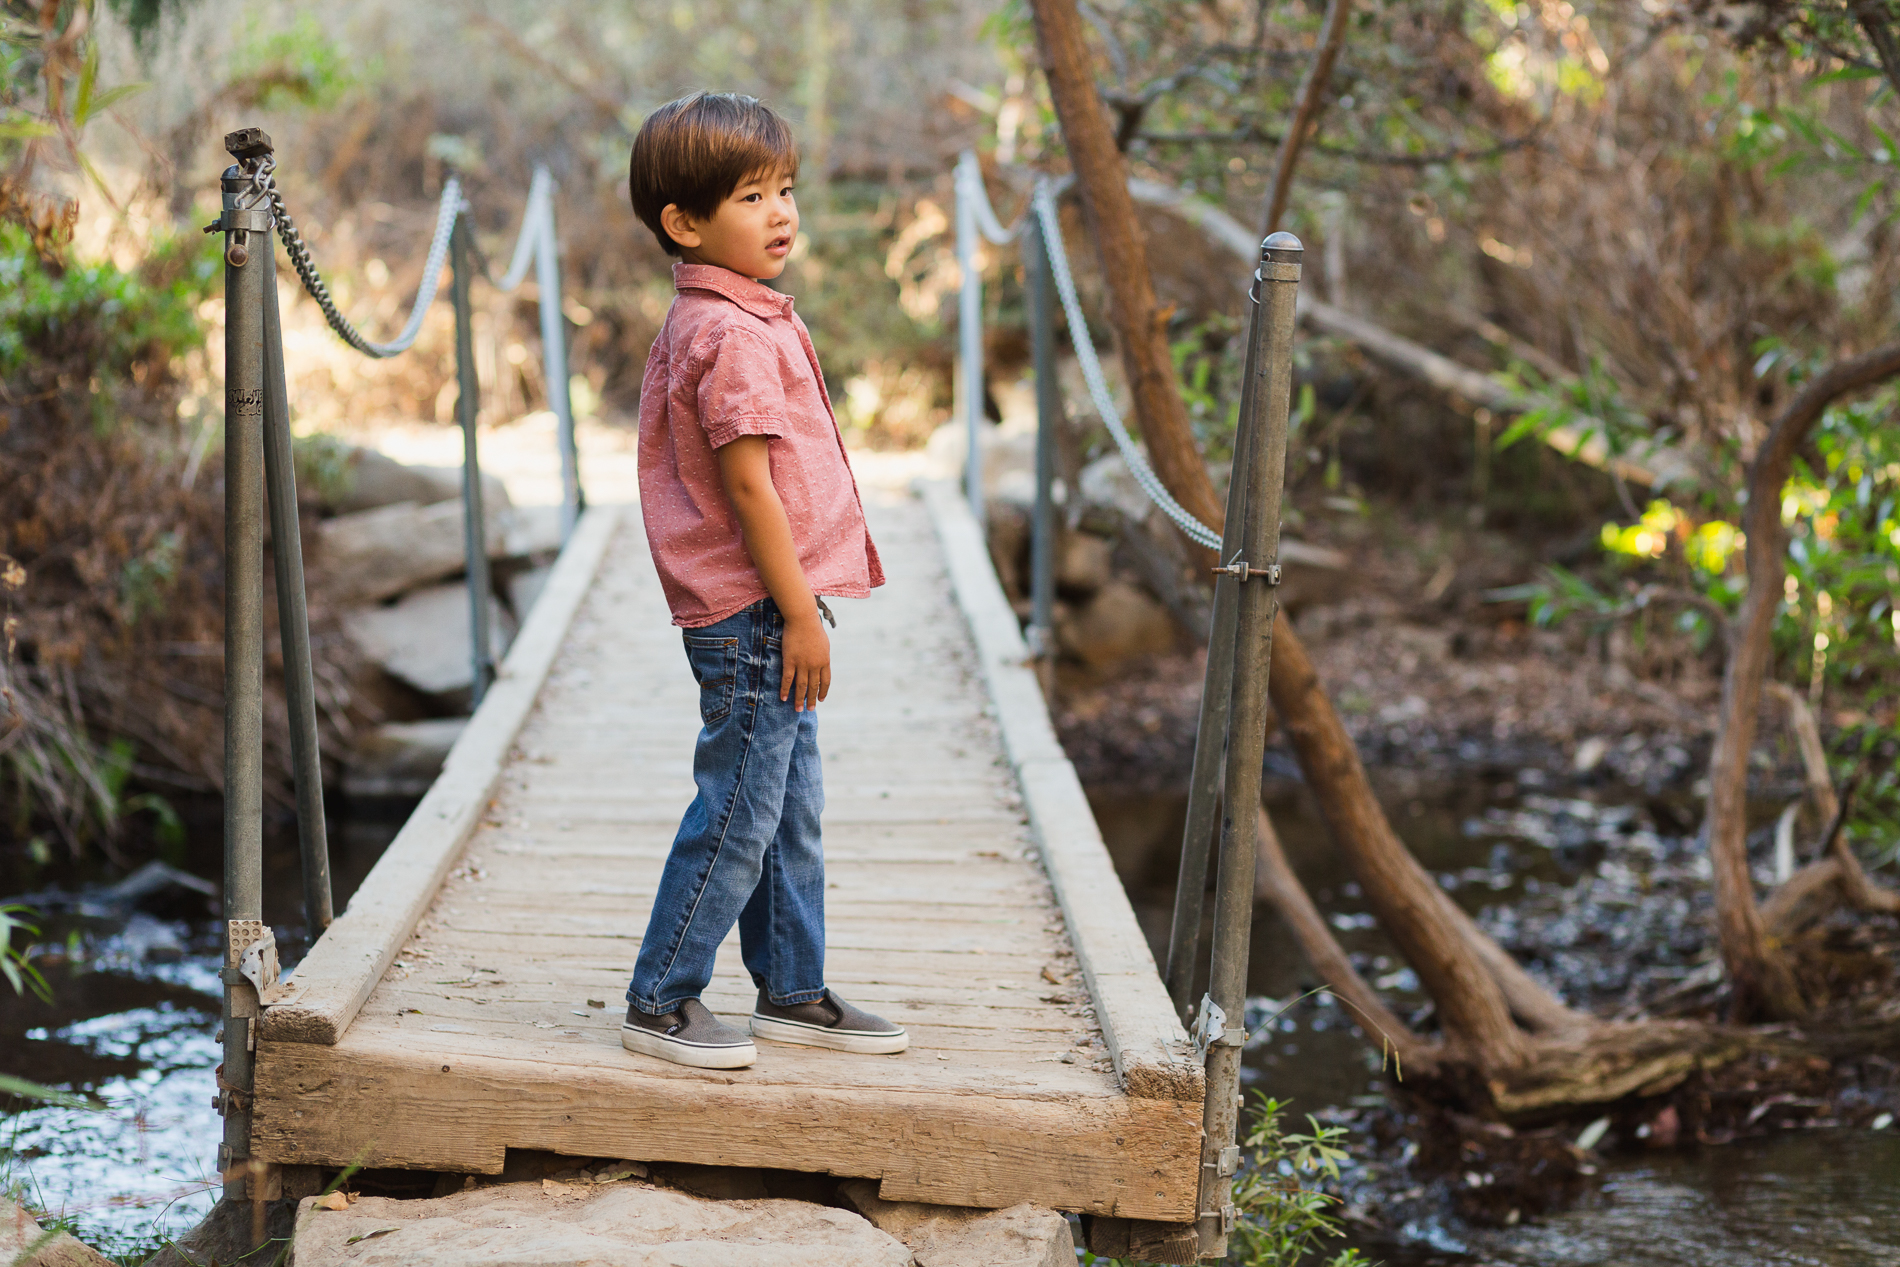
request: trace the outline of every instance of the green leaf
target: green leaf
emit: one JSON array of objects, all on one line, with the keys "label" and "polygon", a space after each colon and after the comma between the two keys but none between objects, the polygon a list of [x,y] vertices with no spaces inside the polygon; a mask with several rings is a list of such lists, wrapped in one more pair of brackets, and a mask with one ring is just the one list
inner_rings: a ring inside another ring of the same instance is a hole
[{"label": "green leaf", "polygon": [[[109,109],[114,105],[147,89],[150,85],[143,82],[133,82],[116,86],[99,93],[92,102],[89,117]],[[78,117],[76,111],[76,121],[83,126],[86,120]]]},{"label": "green leaf", "polygon": [[105,1107],[95,1099],[49,1087],[10,1075],[0,1074],[0,1096],[10,1096],[60,1107],[99,1110]]},{"label": "green leaf", "polygon": [[98,43],[88,42],[78,81],[73,118],[78,126],[83,127],[90,116],[99,66]]},{"label": "green leaf", "polygon": [[48,123],[25,117],[0,120],[0,140],[28,140],[56,135],[56,129]]},{"label": "green leaf", "polygon": [[1524,438],[1540,434],[1546,427],[1545,411],[1537,410],[1519,416],[1494,442],[1494,447],[1498,452],[1503,452]]},{"label": "green leaf", "polygon": [[1875,79],[1881,78],[1882,72],[1876,68],[1864,66],[1849,66],[1817,76],[1811,82],[1812,84],[1821,85],[1836,82]]}]

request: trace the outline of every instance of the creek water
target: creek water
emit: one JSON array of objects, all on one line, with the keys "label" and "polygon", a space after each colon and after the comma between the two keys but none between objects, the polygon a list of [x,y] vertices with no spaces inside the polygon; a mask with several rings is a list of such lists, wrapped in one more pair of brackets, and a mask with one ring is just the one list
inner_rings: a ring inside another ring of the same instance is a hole
[{"label": "creek water", "polygon": [[[40,960],[55,993],[51,1006],[0,990],[0,1070],[93,1097],[99,1108],[7,1105],[0,1122],[0,1180],[109,1250],[129,1253],[190,1228],[214,1203],[213,1159],[222,1124],[211,1106],[218,1051],[214,927],[202,893],[173,892],[128,913],[72,887],[42,896],[44,944],[63,948]],[[1900,1264],[1900,1129],[1860,1126],[1795,1131],[1726,1145],[1605,1155],[1593,1188],[1570,1210],[1504,1228],[1468,1227],[1451,1213],[1442,1187],[1407,1175],[1400,1159],[1363,1155],[1346,1168],[1345,1195],[1353,1244],[1392,1267],[1467,1264],[1729,1267],[1734,1264]],[[1669,799],[1628,789],[1556,790],[1535,770],[1477,778],[1384,778],[1381,791],[1398,830],[1442,885],[1516,951],[1535,944],[1539,966],[1574,1000],[1599,1007],[1686,976],[1706,952],[1699,929],[1707,870],[1686,833],[1694,813]],[[1389,1083],[1341,1010],[1319,993],[1289,935],[1265,908],[1256,917],[1249,986],[1246,1086],[1289,1102],[1294,1121],[1370,1110],[1383,1103]],[[1288,855],[1362,969],[1404,1014],[1426,1006],[1415,980],[1377,930],[1299,784],[1285,777],[1271,782],[1268,800]],[[1164,947],[1184,804],[1178,796],[1121,797],[1100,791],[1091,797],[1144,930]],[[337,806],[331,839],[339,909],[394,833],[406,806]],[[293,961],[299,948],[295,832],[284,831],[268,844],[266,913]],[[201,824],[179,865],[203,877],[219,874],[214,820]]]},{"label": "creek water", "polygon": [[[1354,1124],[1386,1103],[1388,1078],[1341,1008],[1321,992],[1287,930],[1268,907],[1257,907],[1251,948],[1244,1089],[1288,1102],[1289,1126],[1303,1129],[1306,1115],[1345,1122],[1356,1157],[1343,1171],[1347,1236],[1331,1248],[1352,1246],[1389,1267],[1488,1264],[1534,1267],[1733,1267],[1737,1264],[1900,1265],[1900,1116],[1847,1096],[1835,1120],[1861,1124],[1797,1130],[1722,1145],[1636,1151],[1603,1150],[1591,1190],[1571,1209],[1501,1228],[1471,1226],[1454,1217],[1444,1184],[1407,1173],[1401,1153],[1374,1156]],[[1686,978],[1707,959],[1708,865],[1691,832],[1699,810],[1684,794],[1614,785],[1577,788],[1529,769],[1472,775],[1377,772],[1374,777],[1394,828],[1455,900],[1573,1001],[1602,1012]],[[1332,850],[1316,805],[1287,768],[1268,784],[1267,803],[1288,858],[1363,974],[1403,1016],[1422,1017],[1429,1004],[1415,978],[1374,923],[1342,859]],[[1121,796],[1098,788],[1090,799],[1152,947],[1164,956],[1186,803],[1184,796]]]},{"label": "creek water", "polygon": [[[136,1255],[195,1226],[217,1201],[215,1156],[223,1124],[212,1104],[220,1059],[216,913],[203,893],[181,884],[158,885],[132,906],[116,901],[109,886],[75,884],[28,893],[46,950],[34,958],[52,991],[51,1004],[0,988],[0,1072],[87,1097],[89,1106],[32,1105],[0,1096],[0,1190],[20,1190],[33,1207],[74,1228],[90,1243],[116,1256]],[[334,897],[339,911],[395,833],[409,809],[407,804],[334,807],[330,818]],[[295,823],[279,823],[265,840],[265,917],[273,926],[286,960],[293,963],[304,949]],[[214,805],[187,811],[188,845],[169,860],[187,874],[215,881],[221,874],[220,838]],[[21,893],[30,885],[17,876],[0,877],[1,892]]]}]

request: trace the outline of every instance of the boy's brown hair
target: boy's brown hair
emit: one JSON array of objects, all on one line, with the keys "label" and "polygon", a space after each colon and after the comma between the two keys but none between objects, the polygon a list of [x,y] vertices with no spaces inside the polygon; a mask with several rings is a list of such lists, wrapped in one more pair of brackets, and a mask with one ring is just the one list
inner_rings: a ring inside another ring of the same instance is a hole
[{"label": "boy's brown hair", "polygon": [[799,160],[794,137],[785,121],[753,96],[702,91],[660,106],[645,119],[632,145],[629,169],[629,190],[633,209],[669,255],[678,255],[681,248],[662,227],[661,212],[670,203],[696,218],[706,220],[739,185],[760,174],[781,171],[796,175]]}]

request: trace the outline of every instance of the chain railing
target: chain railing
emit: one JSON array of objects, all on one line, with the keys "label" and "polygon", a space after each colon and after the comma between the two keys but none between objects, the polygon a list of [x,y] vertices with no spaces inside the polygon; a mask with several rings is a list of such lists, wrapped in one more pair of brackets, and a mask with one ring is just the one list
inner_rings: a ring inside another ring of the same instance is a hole
[{"label": "chain railing", "polygon": [[[370,358],[389,358],[413,347],[449,261],[456,330],[457,416],[464,438],[463,517],[471,635],[472,705],[478,706],[493,679],[487,538],[477,446],[478,386],[473,351],[470,285],[480,269],[461,183],[452,177],[444,186],[415,302],[399,334],[387,343],[369,340],[338,308],[276,186],[274,145],[261,129],[245,128],[224,138],[235,163],[222,174],[222,216],[205,230],[225,235],[226,294],[224,903],[226,920],[223,1053],[217,1101],[226,1123],[218,1160],[227,1198],[260,1200],[266,1178],[250,1152],[250,1121],[257,1025],[264,1007],[281,995],[276,942],[262,915],[263,521],[268,502],[298,818],[305,921],[313,942],[330,925],[333,913],[314,691],[273,237],[281,238],[293,269],[333,331],[349,346]],[[510,269],[496,285],[505,292],[519,286],[531,264],[536,269],[549,405],[556,416],[563,485],[562,539],[565,544],[582,506],[569,395],[551,176],[537,167]]]},{"label": "chain railing", "polygon": [[[1276,233],[1263,242],[1253,279],[1246,363],[1223,533],[1197,520],[1162,484],[1122,420],[1088,331],[1060,231],[1056,181],[1038,179],[1023,219],[1006,229],[993,213],[974,154],[964,153],[956,169],[958,257],[962,270],[960,328],[971,509],[981,523],[983,384],[980,282],[973,277],[977,233],[1000,246],[1021,235],[1038,417],[1035,506],[1032,531],[1030,647],[1049,681],[1055,535],[1052,494],[1056,427],[1062,415],[1049,296],[1053,281],[1090,397],[1140,490],[1192,543],[1218,552],[1207,661],[1166,975],[1170,997],[1186,1018],[1192,988],[1205,967],[1207,987],[1192,1017],[1194,1049],[1207,1068],[1196,1226],[1202,1261],[1223,1257],[1236,1214],[1230,1190],[1238,1165],[1238,1090],[1252,906],[1257,815],[1221,808],[1258,805],[1266,721],[1266,690],[1280,571],[1277,560],[1291,381],[1293,318],[1302,247],[1292,234]],[[1212,946],[1204,964],[1199,950],[1211,857],[1218,839]]]}]

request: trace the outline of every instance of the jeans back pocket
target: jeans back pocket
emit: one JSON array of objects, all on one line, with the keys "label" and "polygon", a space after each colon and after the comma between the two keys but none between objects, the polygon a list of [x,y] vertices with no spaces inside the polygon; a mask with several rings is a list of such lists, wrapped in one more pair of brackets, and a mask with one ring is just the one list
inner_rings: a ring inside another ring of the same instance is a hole
[{"label": "jeans back pocket", "polygon": [[703,724],[711,726],[728,715],[734,703],[739,655],[739,641],[736,637],[696,635],[689,633],[684,635],[685,649],[693,675],[700,688],[700,711]]}]

